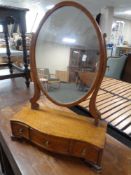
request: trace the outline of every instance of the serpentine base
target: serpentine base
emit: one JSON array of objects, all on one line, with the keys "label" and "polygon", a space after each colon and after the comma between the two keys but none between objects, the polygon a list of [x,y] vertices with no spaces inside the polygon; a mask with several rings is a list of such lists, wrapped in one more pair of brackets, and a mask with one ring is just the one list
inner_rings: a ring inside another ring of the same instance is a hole
[{"label": "serpentine base", "polygon": [[96,167],[100,167],[101,165],[103,149],[104,149],[106,133],[106,124],[100,121],[100,125],[96,127],[92,118],[85,117],[81,115],[76,114],[72,112],[68,112],[47,108],[41,108],[38,110],[32,110],[28,105],[15,115],[11,121],[11,126],[13,138],[18,139],[25,139],[29,141],[39,147],[50,151],[62,154],[69,155],[82,158],[94,165]]}]

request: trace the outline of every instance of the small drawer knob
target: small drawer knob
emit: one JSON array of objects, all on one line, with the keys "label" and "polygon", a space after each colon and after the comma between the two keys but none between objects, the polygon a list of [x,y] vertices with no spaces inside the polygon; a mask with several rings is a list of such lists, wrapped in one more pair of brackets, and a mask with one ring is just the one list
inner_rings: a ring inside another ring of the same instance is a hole
[{"label": "small drawer knob", "polygon": [[48,147],[49,143],[49,141],[45,141],[44,144],[45,147]]},{"label": "small drawer knob", "polygon": [[24,130],[25,129],[20,128],[19,130],[19,134],[23,134]]},{"label": "small drawer knob", "polygon": [[82,156],[85,156],[86,154],[87,148],[84,148],[81,153]]}]

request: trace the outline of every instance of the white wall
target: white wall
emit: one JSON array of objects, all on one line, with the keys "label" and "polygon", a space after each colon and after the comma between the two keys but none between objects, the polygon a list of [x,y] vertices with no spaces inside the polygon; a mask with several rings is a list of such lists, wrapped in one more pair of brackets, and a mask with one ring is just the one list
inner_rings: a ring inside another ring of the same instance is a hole
[{"label": "white wall", "polygon": [[124,32],[123,33],[124,37],[124,41],[128,41],[128,42],[131,46],[131,20],[128,20],[114,17],[113,20],[113,22],[118,21],[124,21],[125,23]]},{"label": "white wall", "polygon": [[36,50],[36,56],[37,54],[36,60],[37,68],[49,68],[50,72],[54,74],[56,70],[60,70],[67,71],[67,67],[69,66],[70,50],[70,47],[54,43],[49,42],[45,42],[44,40],[44,44],[40,44],[39,42],[39,45]]},{"label": "white wall", "polygon": [[101,22],[101,29],[103,33],[107,33],[107,43],[110,42],[111,30],[111,29],[113,22],[118,21],[124,21],[125,23],[124,34],[123,32],[124,37],[124,41],[128,41],[129,44],[131,44],[131,20],[121,19],[122,18],[113,17],[114,13],[114,9],[112,7],[108,7],[106,8],[101,10],[102,15]]},{"label": "white wall", "polygon": [[107,34],[106,42],[109,43],[110,39],[112,25],[114,12],[114,8],[112,7],[107,7],[103,9],[101,9],[101,15],[102,13],[100,25],[102,32]]}]

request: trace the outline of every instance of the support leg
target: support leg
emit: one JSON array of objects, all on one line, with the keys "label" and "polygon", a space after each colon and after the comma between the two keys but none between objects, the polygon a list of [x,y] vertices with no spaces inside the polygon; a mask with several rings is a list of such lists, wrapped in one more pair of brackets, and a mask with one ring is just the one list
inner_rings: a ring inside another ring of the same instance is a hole
[{"label": "support leg", "polygon": [[40,87],[39,89],[38,85],[35,84],[34,87],[34,95],[30,100],[31,104],[31,108],[34,109],[38,109],[39,108],[39,104],[37,102],[40,97]]},{"label": "support leg", "polygon": [[6,49],[8,61],[8,64],[9,70],[11,74],[13,73],[13,69],[11,59],[11,52],[10,51],[8,38],[9,36],[8,28],[7,21],[5,21],[3,25],[4,31],[5,41],[6,45]]}]

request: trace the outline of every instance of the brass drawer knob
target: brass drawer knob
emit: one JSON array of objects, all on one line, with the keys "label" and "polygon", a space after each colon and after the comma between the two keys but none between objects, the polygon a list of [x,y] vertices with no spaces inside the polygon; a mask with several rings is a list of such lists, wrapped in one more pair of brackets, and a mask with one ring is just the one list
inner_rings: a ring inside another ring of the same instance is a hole
[{"label": "brass drawer knob", "polygon": [[20,133],[18,134],[23,134],[24,130],[23,128],[20,128],[18,132]]},{"label": "brass drawer knob", "polygon": [[45,141],[44,144],[45,147],[48,147],[49,143],[49,141]]},{"label": "brass drawer knob", "polygon": [[84,148],[81,153],[82,156],[85,156],[86,154],[87,148]]}]

